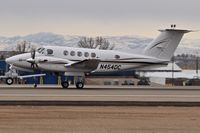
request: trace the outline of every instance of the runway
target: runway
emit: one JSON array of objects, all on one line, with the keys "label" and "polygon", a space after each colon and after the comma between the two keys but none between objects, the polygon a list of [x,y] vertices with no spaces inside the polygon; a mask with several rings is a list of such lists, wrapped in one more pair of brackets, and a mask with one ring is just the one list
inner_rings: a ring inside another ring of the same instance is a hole
[{"label": "runway", "polygon": [[34,88],[31,86],[0,86],[0,104],[2,105],[11,103],[15,104],[19,103],[20,104],[26,104],[31,103],[37,105],[37,104],[46,105],[74,105],[78,104],[87,105],[145,105],[145,103],[149,105],[183,105],[187,106],[192,105],[190,106],[196,105],[200,106],[200,87],[143,87],[109,86],[86,86],[86,88],[81,90],[72,87],[69,89],[63,89],[58,86],[39,86],[38,88]]}]

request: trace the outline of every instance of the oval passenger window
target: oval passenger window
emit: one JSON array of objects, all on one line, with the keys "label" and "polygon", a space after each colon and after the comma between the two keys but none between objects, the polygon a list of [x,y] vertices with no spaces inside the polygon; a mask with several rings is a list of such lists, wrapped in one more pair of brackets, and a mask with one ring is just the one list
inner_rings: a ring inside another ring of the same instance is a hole
[{"label": "oval passenger window", "polygon": [[75,51],[71,51],[70,55],[73,56],[75,56]]},{"label": "oval passenger window", "polygon": [[68,51],[65,50],[63,53],[66,57],[68,55]]},{"label": "oval passenger window", "polygon": [[84,55],[85,57],[89,57],[89,53],[87,52],[85,52]]},{"label": "oval passenger window", "polygon": [[47,49],[47,53],[48,55],[52,55],[53,54],[53,50],[51,49]]},{"label": "oval passenger window", "polygon": [[91,57],[96,57],[96,54],[95,53],[91,53]]},{"label": "oval passenger window", "polygon": [[82,56],[82,52],[78,51],[77,55],[80,57]]}]

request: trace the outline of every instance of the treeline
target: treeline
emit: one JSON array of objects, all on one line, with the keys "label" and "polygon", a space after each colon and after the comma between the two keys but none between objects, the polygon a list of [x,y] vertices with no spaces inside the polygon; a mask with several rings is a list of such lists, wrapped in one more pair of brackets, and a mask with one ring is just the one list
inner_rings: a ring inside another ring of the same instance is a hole
[{"label": "treeline", "polygon": [[200,57],[196,55],[188,54],[180,54],[182,55],[178,55],[174,57],[174,60],[175,62],[180,68],[185,69],[189,69],[194,70],[198,67],[200,67]]},{"label": "treeline", "polygon": [[36,48],[32,45],[31,44],[31,43],[27,41],[21,40],[23,41],[19,41],[16,45],[12,51],[0,51],[0,60],[3,60],[7,58],[15,55],[24,53],[29,52],[33,49]]},{"label": "treeline", "polygon": [[98,49],[96,48],[100,49],[105,50],[110,50],[114,49],[115,45],[110,43],[106,38],[100,36],[100,37],[93,38],[91,37],[82,37],[78,43],[78,46],[82,48],[83,48]]}]

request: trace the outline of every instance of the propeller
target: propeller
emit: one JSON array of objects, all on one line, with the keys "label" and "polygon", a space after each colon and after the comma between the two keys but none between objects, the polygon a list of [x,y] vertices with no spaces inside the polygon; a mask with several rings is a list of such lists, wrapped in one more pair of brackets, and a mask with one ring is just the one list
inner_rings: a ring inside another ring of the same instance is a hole
[{"label": "propeller", "polygon": [[31,51],[31,58],[26,60],[28,61],[27,62],[31,63],[31,68],[35,69],[35,68],[39,67],[38,66],[35,60],[36,50],[35,49]]},{"label": "propeller", "polygon": [[35,49],[31,51],[31,58],[34,59],[35,59],[36,50]]}]

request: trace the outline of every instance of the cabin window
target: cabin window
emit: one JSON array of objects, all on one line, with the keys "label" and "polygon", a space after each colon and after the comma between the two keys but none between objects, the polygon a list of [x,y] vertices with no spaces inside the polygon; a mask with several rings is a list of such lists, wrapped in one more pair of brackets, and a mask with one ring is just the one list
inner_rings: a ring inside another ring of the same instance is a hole
[{"label": "cabin window", "polygon": [[91,57],[96,57],[96,54],[95,53],[91,53]]},{"label": "cabin window", "polygon": [[75,56],[75,51],[71,51],[70,54],[71,56]]},{"label": "cabin window", "polygon": [[82,52],[78,51],[77,54],[80,58],[82,56]]},{"label": "cabin window", "polygon": [[120,59],[120,56],[119,55],[115,55],[115,59]]},{"label": "cabin window", "polygon": [[85,57],[89,57],[89,53],[87,52],[85,52],[84,55]]},{"label": "cabin window", "polygon": [[47,49],[47,53],[48,55],[52,55],[53,54],[53,50],[51,49]]},{"label": "cabin window", "polygon": [[62,53],[66,56],[67,56],[69,52],[66,50]]}]

